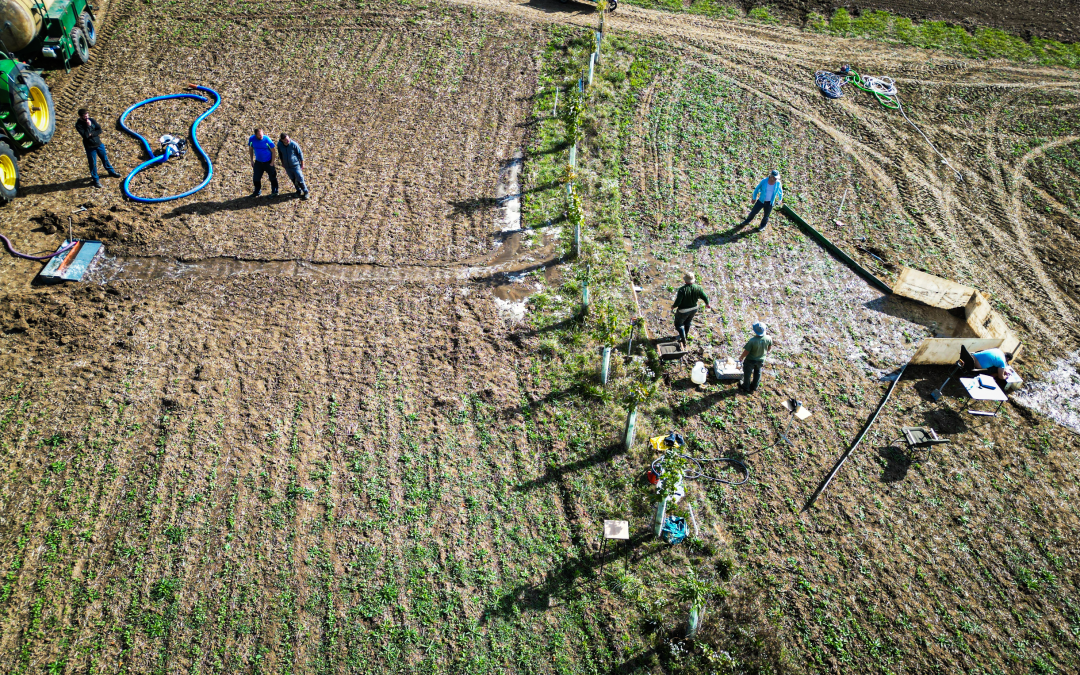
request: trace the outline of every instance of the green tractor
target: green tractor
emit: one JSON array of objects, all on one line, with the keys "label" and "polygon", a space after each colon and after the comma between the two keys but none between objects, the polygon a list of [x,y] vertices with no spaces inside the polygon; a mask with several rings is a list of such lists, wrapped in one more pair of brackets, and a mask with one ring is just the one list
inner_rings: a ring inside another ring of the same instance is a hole
[{"label": "green tractor", "polygon": [[16,196],[19,184],[19,170],[16,152],[28,150],[50,142],[55,132],[55,111],[50,90],[41,75],[31,70],[24,64],[9,55],[0,59],[0,146],[0,203],[6,203]]},{"label": "green tractor", "polygon": [[39,72],[31,70],[20,59],[30,63],[61,62],[66,70],[89,61],[89,51],[97,42],[94,8],[85,0],[0,0],[0,203],[6,203],[17,195],[19,184],[19,170],[17,154],[49,142],[55,132],[55,112],[50,90]]},{"label": "green tractor", "polygon": [[0,40],[3,50],[31,63],[35,63],[43,59],[57,60],[63,63],[65,69],[85,63],[89,60],[89,51],[97,42],[94,8],[85,0],[0,0]]}]

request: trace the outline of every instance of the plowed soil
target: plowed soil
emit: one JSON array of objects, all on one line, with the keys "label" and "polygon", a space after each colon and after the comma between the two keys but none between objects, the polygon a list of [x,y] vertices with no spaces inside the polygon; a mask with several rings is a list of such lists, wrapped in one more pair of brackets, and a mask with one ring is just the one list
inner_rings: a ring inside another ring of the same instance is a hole
[{"label": "plowed soil", "polygon": [[803,13],[813,11],[829,16],[838,7],[861,10],[885,10],[917,20],[938,20],[968,26],[991,26],[1028,37],[1035,36],[1067,42],[1080,42],[1080,23],[1075,12],[1075,5],[1069,0],[1025,0],[1005,3],[992,0],[872,0],[856,2],[838,2],[834,0],[779,0],[768,4],[783,10]]}]

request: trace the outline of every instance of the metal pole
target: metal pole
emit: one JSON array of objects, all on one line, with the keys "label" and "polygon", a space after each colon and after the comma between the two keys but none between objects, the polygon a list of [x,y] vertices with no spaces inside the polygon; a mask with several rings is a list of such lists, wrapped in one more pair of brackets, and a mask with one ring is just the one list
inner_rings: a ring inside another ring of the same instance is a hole
[{"label": "metal pole", "polygon": [[784,429],[780,435],[780,438],[784,441],[793,446],[793,444],[787,436],[787,433],[794,419],[795,415],[794,409],[789,415],[789,419],[787,424],[785,425]]}]

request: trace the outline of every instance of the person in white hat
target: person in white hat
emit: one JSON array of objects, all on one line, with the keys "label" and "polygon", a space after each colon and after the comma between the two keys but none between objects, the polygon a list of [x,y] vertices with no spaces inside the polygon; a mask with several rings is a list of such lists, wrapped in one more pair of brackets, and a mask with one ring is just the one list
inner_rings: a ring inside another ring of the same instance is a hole
[{"label": "person in white hat", "polygon": [[761,370],[765,356],[771,349],[773,345],[773,339],[767,335],[767,326],[763,323],[756,321],[753,325],[754,336],[746,344],[740,358],[743,364],[744,377],[739,386],[741,390],[747,393],[752,393],[757,389],[760,379]]},{"label": "person in white hat", "polygon": [[774,169],[770,172],[769,176],[759,183],[752,194],[752,208],[747,218],[738,225],[742,227],[750,223],[760,210],[765,212],[758,230],[764,230],[767,226],[770,214],[773,208],[781,205],[783,198],[783,191],[779,171]]}]

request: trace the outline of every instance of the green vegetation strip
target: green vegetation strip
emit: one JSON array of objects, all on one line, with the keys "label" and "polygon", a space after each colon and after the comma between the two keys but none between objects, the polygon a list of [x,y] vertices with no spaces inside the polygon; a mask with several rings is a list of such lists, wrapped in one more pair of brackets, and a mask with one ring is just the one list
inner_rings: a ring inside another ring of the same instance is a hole
[{"label": "green vegetation strip", "polygon": [[785,204],[780,209],[781,213],[798,225],[824,248],[837,258],[846,264],[854,271],[876,288],[887,294],[892,294],[891,287],[863,267],[825,237]]}]

